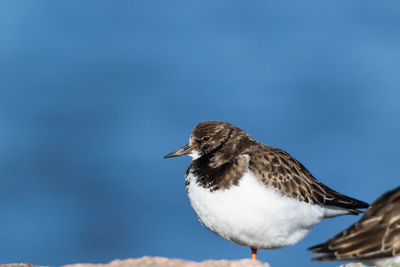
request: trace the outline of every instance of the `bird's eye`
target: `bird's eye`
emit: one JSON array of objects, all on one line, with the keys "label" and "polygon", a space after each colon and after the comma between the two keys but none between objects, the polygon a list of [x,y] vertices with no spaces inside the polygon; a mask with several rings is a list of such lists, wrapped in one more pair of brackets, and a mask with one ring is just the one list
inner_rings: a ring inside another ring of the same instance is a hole
[{"label": "bird's eye", "polygon": [[201,139],[204,141],[209,141],[210,139],[210,137],[209,136],[205,136]]}]

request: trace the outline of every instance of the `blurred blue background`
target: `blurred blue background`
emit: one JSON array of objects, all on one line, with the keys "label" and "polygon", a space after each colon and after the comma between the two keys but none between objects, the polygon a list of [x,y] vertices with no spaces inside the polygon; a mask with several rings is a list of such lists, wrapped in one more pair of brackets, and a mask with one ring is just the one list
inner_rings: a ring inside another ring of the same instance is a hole
[{"label": "blurred blue background", "polygon": [[[162,156],[185,144],[193,127],[201,120],[225,120],[243,128],[260,142],[286,150],[298,159],[321,181],[340,192],[370,202],[386,191],[399,185],[400,85],[400,3],[396,1],[336,1],[332,2],[310,1],[58,1],[32,1],[0,1],[0,226],[0,263],[27,262],[43,265],[58,265],[80,262],[107,262],[117,258],[140,257],[144,255],[175,257],[193,260],[247,258],[251,249],[224,241],[201,226],[191,208],[184,189],[184,174],[189,157],[165,161]],[[278,250],[260,251],[259,258],[276,266],[336,266],[337,263],[310,263],[311,254],[306,248],[326,240],[358,219],[353,215],[323,221],[297,245]]]}]

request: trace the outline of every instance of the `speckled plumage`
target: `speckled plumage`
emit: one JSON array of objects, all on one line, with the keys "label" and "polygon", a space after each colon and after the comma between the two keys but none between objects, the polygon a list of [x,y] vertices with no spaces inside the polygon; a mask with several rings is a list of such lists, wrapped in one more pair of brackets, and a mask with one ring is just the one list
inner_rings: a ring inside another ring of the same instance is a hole
[{"label": "speckled plumage", "polygon": [[[211,190],[226,189],[233,185],[236,185],[240,178],[244,173],[245,160],[239,160],[242,155],[246,154],[250,156],[249,168],[265,186],[274,188],[284,195],[293,198],[309,203],[334,206],[345,208],[354,213],[359,213],[356,209],[369,207],[366,203],[344,195],[335,191],[316,180],[312,175],[302,164],[292,157],[285,151],[262,144],[256,141],[244,131],[226,122],[211,121],[200,123],[195,127],[190,138],[189,144],[193,150],[199,151],[203,156],[192,161],[188,167],[187,171],[191,169],[199,176],[199,182],[202,186],[207,187]],[[207,142],[203,140],[204,137],[211,137]]]},{"label": "speckled plumage", "polygon": [[366,208],[368,204],[337,192],[317,181],[305,167],[285,151],[259,143],[243,130],[226,122],[210,121],[199,123],[193,130],[187,145],[165,156],[166,158],[187,155],[193,158],[186,170],[185,186],[191,204],[199,219],[209,230],[230,241],[253,248],[261,248],[265,249],[282,247],[296,243],[307,234],[309,230],[323,219],[348,214],[359,214],[358,208]]},{"label": "speckled plumage", "polygon": [[344,260],[342,261],[352,260],[363,261],[369,264],[374,264],[380,261],[389,264],[396,262],[400,262],[400,187],[386,193],[377,199],[367,210],[362,218],[357,222],[342,232],[325,242],[310,248],[315,254],[325,254],[312,260]]}]

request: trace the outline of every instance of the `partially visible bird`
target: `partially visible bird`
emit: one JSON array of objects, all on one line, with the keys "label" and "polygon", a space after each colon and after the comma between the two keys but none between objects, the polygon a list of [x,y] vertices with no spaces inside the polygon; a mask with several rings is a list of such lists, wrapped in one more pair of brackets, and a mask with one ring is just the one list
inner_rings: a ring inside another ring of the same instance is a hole
[{"label": "partially visible bird", "polygon": [[243,130],[226,122],[214,121],[207,121],[198,124],[192,132],[188,144],[164,157],[167,158],[188,155],[193,158],[186,170],[185,186],[191,204],[201,223],[208,229],[225,239],[252,248],[252,258],[256,259],[257,249],[273,249],[295,244],[305,236],[311,228],[323,219],[348,214],[360,214],[359,208],[368,208],[368,204],[337,192],[316,180],[308,170],[299,162],[284,151],[259,143]]},{"label": "partially visible bird", "polygon": [[386,193],[373,202],[360,220],[342,232],[333,237],[324,243],[309,248],[314,254],[325,254],[312,259],[315,261],[326,261],[330,260],[341,261],[360,261],[370,265],[384,265],[400,263],[400,186]]}]

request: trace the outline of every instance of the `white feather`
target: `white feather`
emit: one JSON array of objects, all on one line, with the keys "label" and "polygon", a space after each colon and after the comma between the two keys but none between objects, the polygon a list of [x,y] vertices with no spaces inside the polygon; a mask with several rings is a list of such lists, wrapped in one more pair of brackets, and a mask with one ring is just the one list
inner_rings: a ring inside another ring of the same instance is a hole
[{"label": "white feather", "polygon": [[283,195],[273,188],[266,187],[260,183],[256,176],[249,170],[240,180],[238,186],[232,186],[228,189],[220,189],[212,192],[208,189],[200,186],[196,183],[196,177],[190,172],[186,178],[190,183],[187,188],[190,202],[200,221],[205,227],[227,240],[250,247],[267,249],[278,248],[297,243],[300,240],[307,234],[312,227],[318,223],[325,217],[331,217],[346,213],[345,211],[334,207],[327,207],[306,203]]},{"label": "white feather", "polygon": [[193,151],[189,154],[188,155],[193,159],[191,160],[195,160],[197,159],[201,156],[200,152],[196,150],[191,150]]}]

